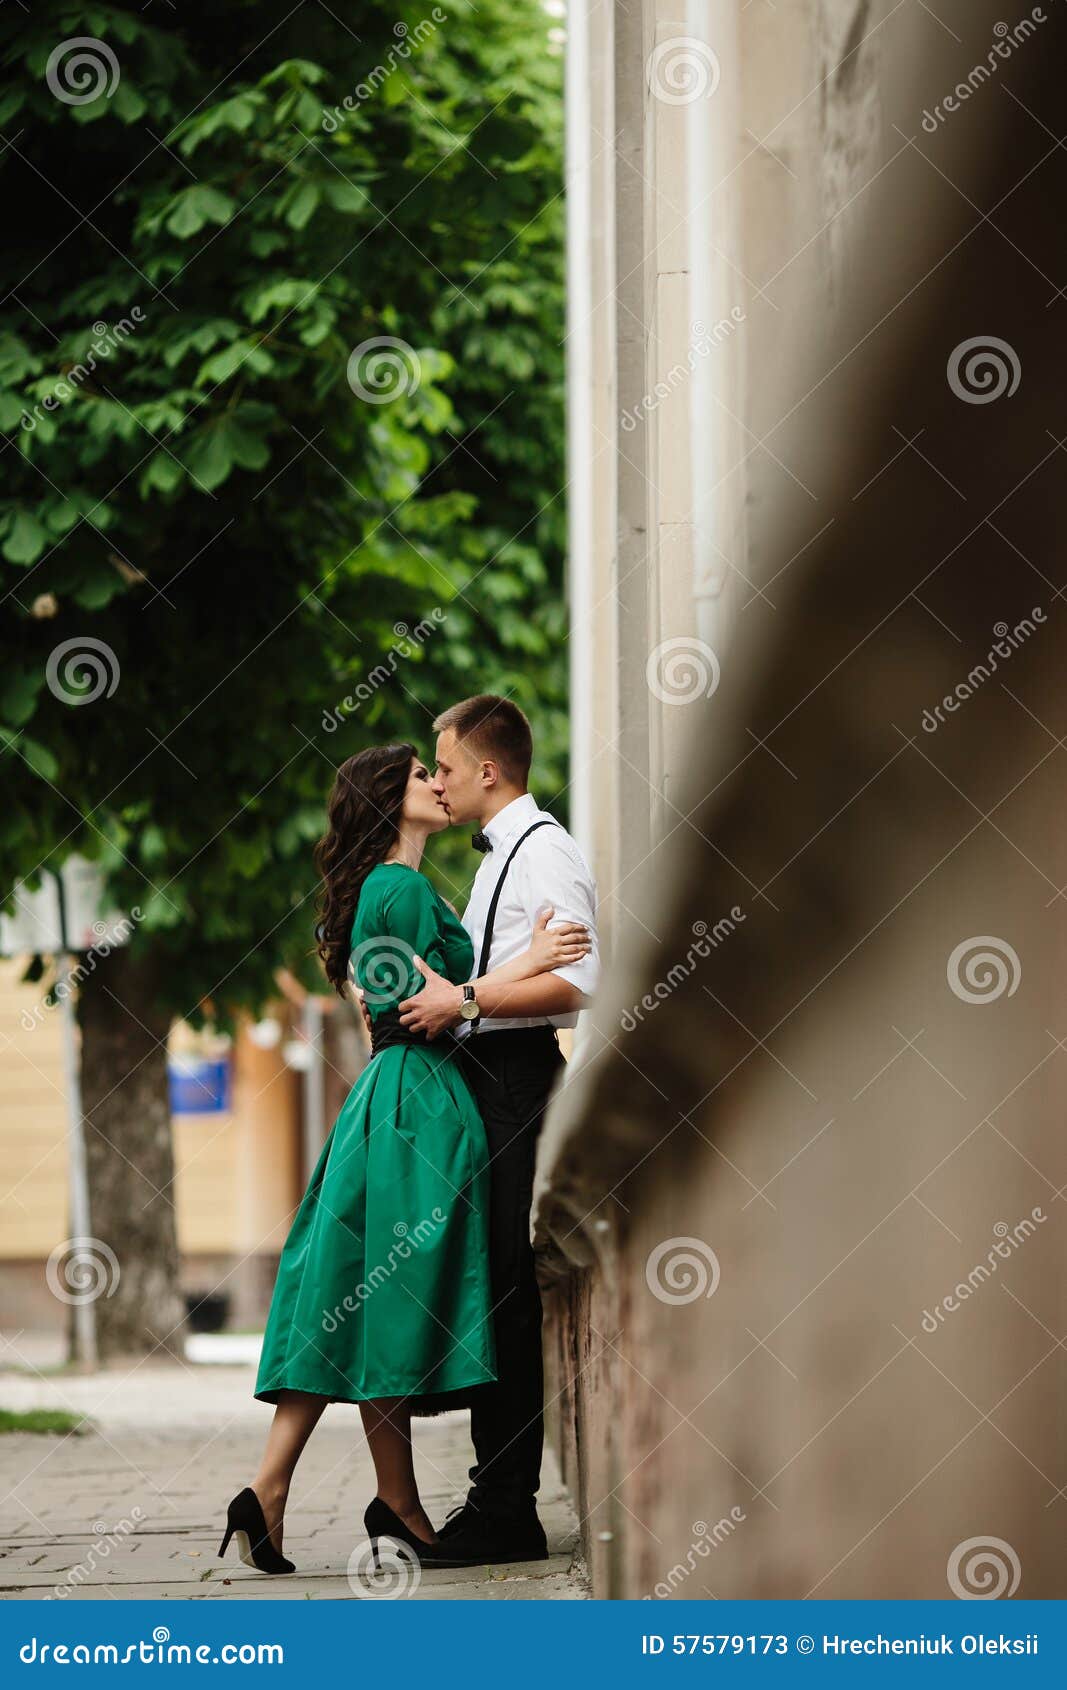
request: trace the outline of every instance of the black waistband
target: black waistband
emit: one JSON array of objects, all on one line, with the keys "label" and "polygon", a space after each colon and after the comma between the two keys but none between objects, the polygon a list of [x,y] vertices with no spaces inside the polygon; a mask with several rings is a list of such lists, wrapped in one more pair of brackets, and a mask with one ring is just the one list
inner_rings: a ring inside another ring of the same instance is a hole
[{"label": "black waistband", "polygon": [[393,1045],[406,1044],[426,1046],[430,1042],[434,1048],[447,1052],[456,1048],[457,1042],[449,1031],[444,1032],[432,1041],[428,1041],[423,1033],[401,1023],[398,1010],[383,1011],[373,1022],[371,1033],[371,1056],[376,1056],[380,1051]]},{"label": "black waistband", "polygon": [[547,1023],[527,1027],[494,1029],[488,1025],[468,1038],[458,1042],[461,1049],[469,1047],[473,1058],[484,1060],[496,1056],[505,1057],[511,1054],[534,1054],[541,1046],[558,1048],[558,1039],[555,1027]]}]

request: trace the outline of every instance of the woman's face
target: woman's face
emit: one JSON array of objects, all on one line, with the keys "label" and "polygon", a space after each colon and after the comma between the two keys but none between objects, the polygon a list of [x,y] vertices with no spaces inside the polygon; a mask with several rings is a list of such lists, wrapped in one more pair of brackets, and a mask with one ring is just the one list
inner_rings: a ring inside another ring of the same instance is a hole
[{"label": "woman's face", "polygon": [[412,761],[402,809],[402,822],[408,826],[431,833],[444,830],[449,824],[448,811],[433,789],[432,776],[426,765],[417,756]]}]

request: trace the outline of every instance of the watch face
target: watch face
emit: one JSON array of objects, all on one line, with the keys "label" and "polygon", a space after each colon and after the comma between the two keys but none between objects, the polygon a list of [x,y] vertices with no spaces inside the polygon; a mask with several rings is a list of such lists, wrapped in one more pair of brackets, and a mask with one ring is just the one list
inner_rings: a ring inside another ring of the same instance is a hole
[{"label": "watch face", "polygon": [[463,1019],[470,1021],[476,1019],[479,1015],[480,1011],[476,1001],[472,998],[464,1001],[460,1008],[460,1014]]}]

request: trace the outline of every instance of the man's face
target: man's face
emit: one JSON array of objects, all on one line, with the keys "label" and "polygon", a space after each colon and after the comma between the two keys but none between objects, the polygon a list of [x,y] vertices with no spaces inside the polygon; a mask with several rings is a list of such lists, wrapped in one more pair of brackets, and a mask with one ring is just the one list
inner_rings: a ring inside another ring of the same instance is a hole
[{"label": "man's face", "polygon": [[436,768],[433,784],[434,791],[445,805],[452,825],[461,825],[480,819],[485,795],[485,788],[482,778],[483,763],[474,758],[463,743],[458,740],[454,730],[450,728],[439,734],[436,746]]}]

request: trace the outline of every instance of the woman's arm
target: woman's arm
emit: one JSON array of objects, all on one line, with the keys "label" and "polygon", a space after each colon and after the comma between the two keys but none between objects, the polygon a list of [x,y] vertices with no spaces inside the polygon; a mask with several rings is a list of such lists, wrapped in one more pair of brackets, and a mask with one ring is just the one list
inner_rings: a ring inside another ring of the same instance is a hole
[{"label": "woman's arm", "polygon": [[590,949],[588,931],[582,923],[566,922],[556,929],[549,932],[547,924],[553,918],[554,910],[550,905],[536,916],[529,948],[509,963],[499,965],[473,982],[479,1001],[487,985],[492,992],[579,961]]}]

